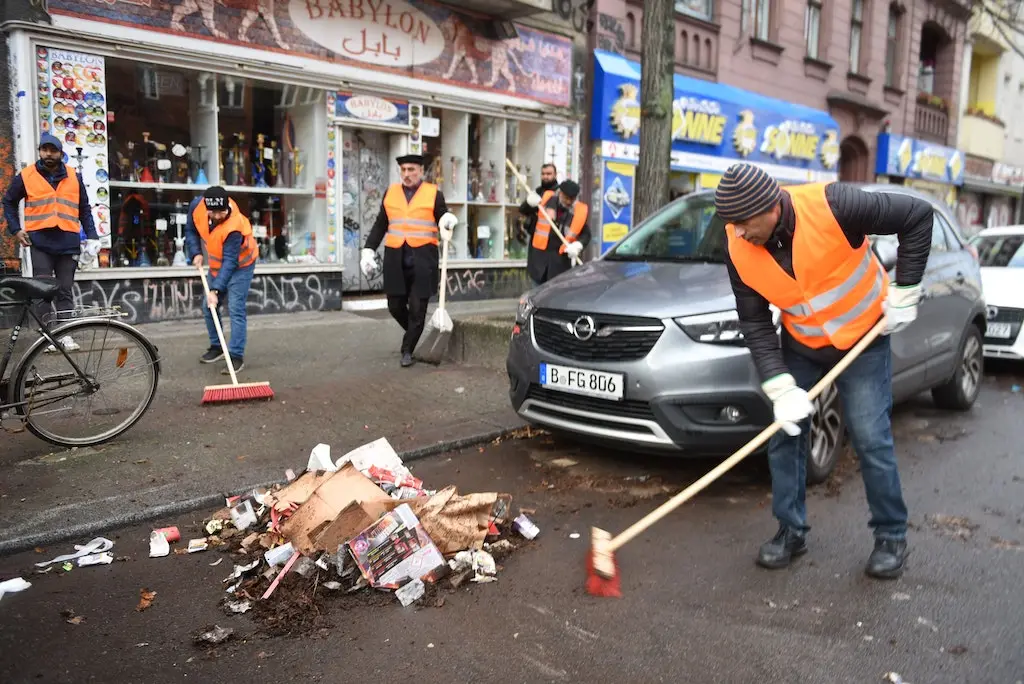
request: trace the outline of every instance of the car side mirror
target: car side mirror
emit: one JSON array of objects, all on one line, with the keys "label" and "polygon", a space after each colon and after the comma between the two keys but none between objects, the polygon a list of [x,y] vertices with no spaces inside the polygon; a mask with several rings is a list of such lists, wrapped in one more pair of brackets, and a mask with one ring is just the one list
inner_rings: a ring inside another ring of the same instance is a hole
[{"label": "car side mirror", "polygon": [[895,266],[897,262],[898,252],[898,248],[889,241],[875,240],[872,245],[872,249],[886,271],[892,270]]}]

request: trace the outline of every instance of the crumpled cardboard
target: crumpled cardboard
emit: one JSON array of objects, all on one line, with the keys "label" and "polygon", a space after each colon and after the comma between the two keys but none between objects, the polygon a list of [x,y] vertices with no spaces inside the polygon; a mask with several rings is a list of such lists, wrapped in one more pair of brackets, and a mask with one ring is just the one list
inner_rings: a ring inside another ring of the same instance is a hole
[{"label": "crumpled cardboard", "polygon": [[495,493],[475,493],[464,496],[458,495],[456,487],[452,484],[431,497],[422,497],[406,501],[421,524],[441,553],[447,556],[468,549],[480,550],[487,536],[492,513],[497,500],[508,496]]},{"label": "crumpled cardboard", "polygon": [[293,505],[300,506],[305,503],[315,490],[335,474],[333,471],[320,471],[308,470],[280,490],[267,494],[264,501],[267,506],[273,508],[279,513],[283,513],[289,510]]}]

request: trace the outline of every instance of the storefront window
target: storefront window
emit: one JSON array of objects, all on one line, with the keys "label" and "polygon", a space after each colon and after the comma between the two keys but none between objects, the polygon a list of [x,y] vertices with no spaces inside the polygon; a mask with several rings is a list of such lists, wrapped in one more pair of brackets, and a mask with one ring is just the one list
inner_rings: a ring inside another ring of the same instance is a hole
[{"label": "storefront window", "polygon": [[109,58],[104,60],[108,87],[107,100],[110,224],[109,245],[100,254],[99,267],[146,267],[185,266],[184,234],[188,205],[210,185],[222,184],[251,222],[260,247],[260,263],[338,263],[332,235],[327,235],[325,199],[317,197],[315,178],[323,175],[327,143],[321,91]]}]

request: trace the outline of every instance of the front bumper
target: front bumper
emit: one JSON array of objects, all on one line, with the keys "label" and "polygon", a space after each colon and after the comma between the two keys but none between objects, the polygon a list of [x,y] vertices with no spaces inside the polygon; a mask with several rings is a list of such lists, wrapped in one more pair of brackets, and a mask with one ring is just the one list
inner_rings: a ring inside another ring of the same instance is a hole
[{"label": "front bumper", "polygon": [[1024,337],[1021,333],[1024,328],[1024,309],[1007,308],[1001,307],[997,309],[991,307],[996,310],[996,314],[988,319],[988,333],[990,333],[994,324],[1005,323],[1010,325],[1010,338],[997,338],[986,335],[983,341],[983,353],[986,358],[1024,361]]},{"label": "front bumper", "polygon": [[[612,447],[638,447],[652,451],[703,454],[730,453],[762,431],[772,420],[771,405],[761,392],[755,368],[745,347],[695,343],[672,320],[665,320],[663,333],[645,358],[633,361],[599,362],[559,356],[538,347],[531,324],[524,324],[511,338],[507,363],[510,399],[514,409],[524,420],[550,429],[570,433],[578,439]],[[587,397],[546,388],[538,384],[540,363],[544,362],[626,375],[624,399],[620,401]],[[737,421],[722,417],[727,406],[739,412]]]}]

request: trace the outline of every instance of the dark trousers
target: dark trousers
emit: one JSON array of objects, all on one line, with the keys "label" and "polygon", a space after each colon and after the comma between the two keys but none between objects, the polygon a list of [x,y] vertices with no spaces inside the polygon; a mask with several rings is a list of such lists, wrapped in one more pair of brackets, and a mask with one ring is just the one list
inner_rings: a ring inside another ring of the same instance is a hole
[{"label": "dark trousers", "polygon": [[413,291],[414,272],[412,267],[404,267],[403,271],[406,295],[388,295],[387,299],[389,312],[393,318],[406,331],[402,341],[401,352],[412,354],[424,330],[426,319],[426,315],[429,298],[422,298],[410,295]]},{"label": "dark trousers", "polygon": [[[63,254],[52,254],[43,251],[34,246],[30,249],[34,278],[56,278],[59,289],[54,301],[57,312],[74,310],[73,291],[74,277],[78,263],[75,255]],[[52,311],[51,304],[41,303],[35,309],[37,315],[42,316]]]}]

